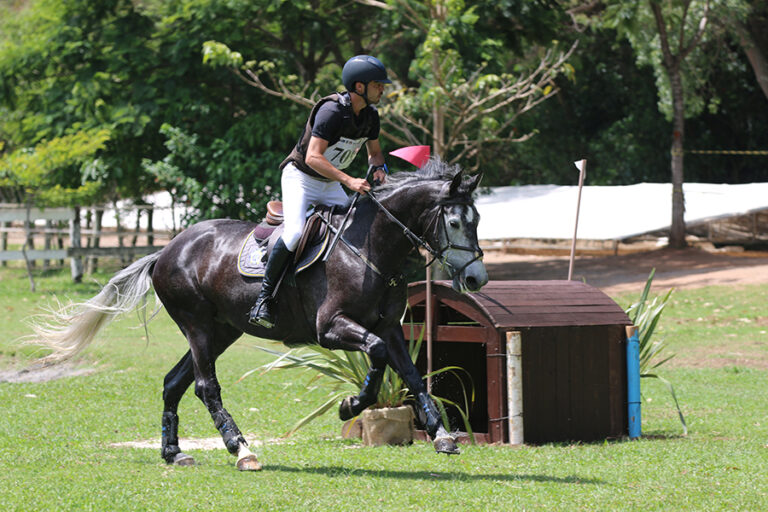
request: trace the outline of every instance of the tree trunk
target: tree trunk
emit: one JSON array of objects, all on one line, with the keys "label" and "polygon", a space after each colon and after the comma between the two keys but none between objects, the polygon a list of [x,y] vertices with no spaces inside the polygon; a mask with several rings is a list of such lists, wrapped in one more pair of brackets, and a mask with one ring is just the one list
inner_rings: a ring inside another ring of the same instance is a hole
[{"label": "tree trunk", "polygon": [[768,59],[749,32],[746,27],[739,25],[737,29],[739,37],[739,42],[749,61],[757,81],[767,99],[768,97]]},{"label": "tree trunk", "polygon": [[698,31],[687,46],[683,45],[682,39],[684,32],[680,32],[679,52],[674,56],[671,50],[666,25],[663,17],[661,4],[650,0],[649,4],[655,20],[660,40],[663,57],[663,65],[670,82],[673,108],[673,129],[671,149],[672,205],[672,217],[668,245],[673,248],[682,248],[686,246],[684,213],[685,209],[683,189],[684,175],[683,177],[684,161],[683,151],[684,145],[685,103],[681,65],[687,55],[696,45],[706,25],[706,14],[700,22]]},{"label": "tree trunk", "polygon": [[437,97],[434,101],[433,110],[433,144],[432,151],[434,155],[443,158],[444,156],[444,113]]},{"label": "tree trunk", "polygon": [[682,248],[686,246],[684,213],[685,209],[683,189],[684,177],[684,95],[679,64],[668,69],[671,84],[673,99],[673,131],[671,151],[672,197],[672,215],[669,242],[669,246],[675,248]]}]

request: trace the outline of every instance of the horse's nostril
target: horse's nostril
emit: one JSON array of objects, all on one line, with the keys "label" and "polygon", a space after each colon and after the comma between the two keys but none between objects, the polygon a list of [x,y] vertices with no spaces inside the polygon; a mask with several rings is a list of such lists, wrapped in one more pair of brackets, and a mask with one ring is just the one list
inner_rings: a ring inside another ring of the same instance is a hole
[{"label": "horse's nostril", "polygon": [[471,276],[467,276],[465,280],[466,287],[470,290],[477,290],[478,288],[477,283],[478,285],[476,278],[475,278]]}]

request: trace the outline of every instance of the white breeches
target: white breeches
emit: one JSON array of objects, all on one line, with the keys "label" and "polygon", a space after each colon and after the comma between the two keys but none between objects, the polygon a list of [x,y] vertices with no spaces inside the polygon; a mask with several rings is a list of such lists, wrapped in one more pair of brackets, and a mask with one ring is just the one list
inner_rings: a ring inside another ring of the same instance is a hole
[{"label": "white breeches", "polygon": [[293,251],[297,248],[306,220],[307,209],[312,205],[345,205],[349,199],[339,182],[335,181],[326,182],[311,177],[297,169],[293,164],[289,163],[283,168],[281,180],[284,226],[282,237],[284,243],[289,250]]}]

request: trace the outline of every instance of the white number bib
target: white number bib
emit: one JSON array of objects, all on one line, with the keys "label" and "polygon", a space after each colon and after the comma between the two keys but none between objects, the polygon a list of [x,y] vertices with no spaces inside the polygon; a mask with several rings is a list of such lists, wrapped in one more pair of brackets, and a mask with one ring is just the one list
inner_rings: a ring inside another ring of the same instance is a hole
[{"label": "white number bib", "polygon": [[367,140],[367,138],[352,139],[341,137],[339,141],[327,148],[323,155],[328,161],[338,169],[342,170],[348,167],[354,159],[360,149]]}]

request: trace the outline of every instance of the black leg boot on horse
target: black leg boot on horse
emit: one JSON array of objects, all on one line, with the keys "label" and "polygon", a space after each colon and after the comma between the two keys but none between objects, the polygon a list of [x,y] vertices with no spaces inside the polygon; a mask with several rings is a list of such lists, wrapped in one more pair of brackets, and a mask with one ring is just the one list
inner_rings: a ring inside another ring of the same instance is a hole
[{"label": "black leg boot on horse", "polygon": [[249,315],[249,322],[253,325],[259,325],[269,329],[274,326],[276,319],[274,299],[275,290],[280,281],[283,273],[294,253],[288,249],[280,237],[273,247],[266,265],[265,272],[260,293]]}]

